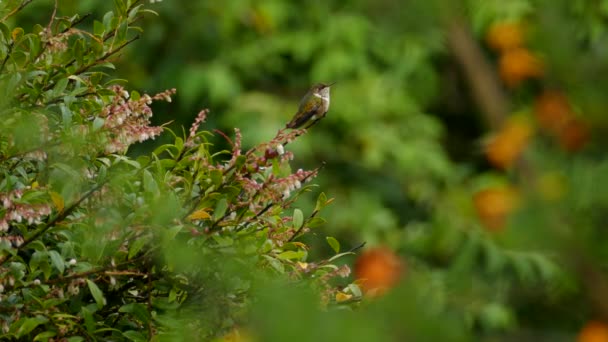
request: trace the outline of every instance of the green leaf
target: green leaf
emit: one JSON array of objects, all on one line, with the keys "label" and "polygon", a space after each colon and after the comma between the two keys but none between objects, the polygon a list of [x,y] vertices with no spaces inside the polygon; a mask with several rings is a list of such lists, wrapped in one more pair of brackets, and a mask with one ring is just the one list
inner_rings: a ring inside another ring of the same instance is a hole
[{"label": "green leaf", "polygon": [[79,336],[75,336],[73,337],[69,337],[67,340],[67,342],[80,342],[84,341],[84,338]]},{"label": "green leaf", "polygon": [[248,158],[244,155],[241,155],[237,157],[235,163],[235,167],[237,170],[244,166],[247,159]]},{"label": "green leaf", "polygon": [[327,201],[327,197],[324,192],[321,192],[318,197],[317,201],[316,202],[315,211],[319,211],[325,206]]},{"label": "green leaf", "polygon": [[41,307],[44,309],[48,309],[50,308],[55,307],[68,300],[67,298],[60,299],[58,298],[52,298],[46,300],[41,303]]},{"label": "green leaf", "polygon": [[307,227],[310,228],[314,228],[326,223],[326,220],[320,217],[314,217],[307,222]]},{"label": "green leaf", "polygon": [[97,67],[102,68],[112,69],[112,70],[116,69],[115,65],[113,63],[109,62],[104,62],[106,63],[102,63],[96,64]]},{"label": "green leaf", "polygon": [[143,6],[141,4],[134,7],[129,11],[128,18],[129,22],[130,22],[135,19],[140,10]]},{"label": "green leaf", "polygon": [[130,303],[120,307],[119,312],[122,312],[132,314],[136,318],[142,322],[142,323],[147,324],[151,317],[146,305],[139,303]]},{"label": "green leaf", "polygon": [[234,244],[234,239],[233,239],[228,236],[221,236],[216,234],[212,236],[212,239],[217,242],[218,246],[225,247],[230,246]]},{"label": "green leaf", "polygon": [[32,255],[29,262],[29,266],[31,270],[32,271],[36,271],[38,268],[39,264],[43,261],[46,256],[46,253],[38,251],[37,251],[32,254]]},{"label": "green leaf", "polygon": [[8,43],[12,39],[11,36],[9,28],[3,23],[0,23],[0,32],[2,33],[4,40],[4,41]]},{"label": "green leaf", "polygon": [[48,252],[51,259],[51,261],[54,267],[58,269],[61,275],[64,272],[65,268],[65,263],[62,256],[56,251],[52,250]]},{"label": "green leaf", "polygon": [[221,198],[218,202],[215,208],[213,215],[213,220],[216,221],[222,218],[225,214],[228,207],[228,204],[226,198]]},{"label": "green leaf", "polygon": [[222,183],[222,180],[223,176],[222,171],[218,170],[211,170],[209,174],[209,176],[213,184],[217,187]]},{"label": "green leaf", "polygon": [[116,8],[118,16],[126,16],[127,14],[127,6],[123,0],[114,0],[114,4]]},{"label": "green leaf", "polygon": [[52,96],[54,97],[58,97],[62,95],[68,84],[69,80],[68,78],[63,78],[59,80],[56,85],[53,89],[53,93]]},{"label": "green leaf", "polygon": [[132,341],[136,341],[137,342],[141,341],[144,342],[149,340],[141,333],[136,331],[130,330],[129,330],[122,333],[125,337]]},{"label": "green leaf", "polygon": [[303,212],[299,209],[294,209],[293,218],[292,217],[293,223],[293,227],[296,229],[298,229],[302,227],[303,223]]},{"label": "green leaf", "polygon": [[126,22],[122,22],[116,31],[115,36],[117,42],[121,43],[126,40],[127,33],[129,28],[127,23]]},{"label": "green leaf", "polygon": [[48,280],[52,274],[52,268],[49,262],[48,263],[48,259],[44,258],[46,259],[41,260],[38,266],[40,270],[42,270],[43,273],[46,279]]},{"label": "green leaf", "polygon": [[99,37],[103,36],[105,29],[103,23],[96,20],[95,20],[93,24],[93,34]]},{"label": "green leaf", "polygon": [[105,119],[98,117],[97,117],[93,120],[92,129],[93,127],[93,131],[98,131],[103,127],[105,123]]},{"label": "green leaf", "polygon": [[130,245],[129,249],[128,258],[129,259],[130,259],[134,257],[143,247],[148,241],[149,237],[141,237],[137,239]]},{"label": "green leaf", "polygon": [[333,238],[335,237],[327,236],[326,239],[327,242],[330,246],[335,252],[335,253],[339,253],[340,251],[340,244],[337,239]]},{"label": "green leaf", "polygon": [[16,333],[17,337],[22,337],[26,335],[36,328],[38,326],[47,322],[48,322],[48,318],[47,318],[43,316],[39,315],[37,316],[23,319],[23,323],[19,326],[19,328]]},{"label": "green leaf", "polygon": [[184,146],[184,142],[182,138],[178,137],[175,138],[175,142],[174,144],[180,153]]},{"label": "green leaf", "polygon": [[113,29],[112,24],[113,19],[115,18],[114,13],[115,12],[109,11],[103,17],[103,22],[105,29],[109,31]]},{"label": "green leaf", "polygon": [[164,241],[170,241],[174,240],[175,236],[183,229],[183,225],[177,225],[167,229],[163,232],[163,237]]},{"label": "green leaf", "polygon": [[277,258],[287,260],[300,260],[308,254],[304,251],[299,250],[301,251],[286,251],[281,253],[277,255]]},{"label": "green leaf", "polygon": [[96,284],[92,281],[88,279],[87,280],[87,284],[92,295],[96,302],[98,306],[98,308],[102,308],[105,304],[105,299],[102,292]]},{"label": "green leaf", "polygon": [[81,312],[84,319],[84,324],[86,328],[86,329],[89,333],[93,334],[95,330],[95,320],[93,316],[93,313],[87,308],[83,306],[82,308],[81,306]]},{"label": "green leaf", "polygon": [[34,342],[39,341],[48,341],[50,338],[55,336],[56,334],[56,332],[52,331],[44,331],[46,332],[39,333],[33,340]]},{"label": "green leaf", "polygon": [[159,193],[159,189],[157,184],[151,173],[147,170],[143,170],[143,187],[146,192],[150,193],[155,195]]},{"label": "green leaf", "polygon": [[169,293],[168,300],[170,303],[175,301],[177,298],[178,293],[176,289],[174,288],[172,288]]},{"label": "green leaf", "polygon": [[266,255],[263,255],[264,258],[269,262],[270,266],[276,270],[279,274],[283,274],[285,271],[283,263],[279,260],[270,256]]}]

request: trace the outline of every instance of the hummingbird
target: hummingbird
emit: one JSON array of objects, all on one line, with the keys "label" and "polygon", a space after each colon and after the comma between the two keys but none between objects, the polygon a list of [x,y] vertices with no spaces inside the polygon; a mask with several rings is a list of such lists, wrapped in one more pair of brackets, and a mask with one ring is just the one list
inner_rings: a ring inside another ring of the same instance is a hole
[{"label": "hummingbird", "polygon": [[286,124],[286,128],[296,129],[307,123],[311,123],[305,127],[310,127],[325,116],[329,108],[330,102],[330,87],[336,82],[329,84],[319,83],[312,86],[300,102],[298,110],[290,122]]}]

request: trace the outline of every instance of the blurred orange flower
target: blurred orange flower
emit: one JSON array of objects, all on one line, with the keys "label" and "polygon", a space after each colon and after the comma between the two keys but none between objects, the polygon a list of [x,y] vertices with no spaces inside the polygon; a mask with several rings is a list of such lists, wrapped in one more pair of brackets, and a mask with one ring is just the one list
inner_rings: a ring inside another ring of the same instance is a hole
[{"label": "blurred orange flower", "polygon": [[506,51],[500,56],[499,67],[501,77],[508,87],[516,87],[523,81],[530,78],[537,78],[543,76],[543,64],[537,57],[528,50],[524,48],[518,48]]},{"label": "blurred orange flower", "polygon": [[522,46],[524,38],[523,29],[521,24],[516,22],[499,22],[493,24],[489,29],[486,35],[486,41],[491,48],[497,51],[505,51],[518,48]]},{"label": "blurred orange flower", "polygon": [[556,138],[564,150],[573,152],[582,148],[588,140],[589,134],[587,125],[575,116],[571,104],[563,93],[556,91],[548,90],[538,96],[535,102],[534,109],[535,114],[540,127]]},{"label": "blurred orange flower", "polygon": [[396,285],[404,270],[402,260],[391,250],[385,247],[377,247],[363,252],[358,258],[355,263],[355,275],[362,288],[367,294],[380,295]]},{"label": "blurred orange flower", "polygon": [[554,134],[558,134],[572,117],[572,110],[569,101],[563,93],[551,90],[546,90],[536,98],[534,106],[534,111],[540,127]]},{"label": "blurred orange flower", "polygon": [[516,190],[510,187],[500,187],[496,188],[491,188],[480,191],[474,195],[473,200],[478,216],[482,224],[490,231],[499,231],[503,229],[510,213],[516,208],[518,201],[518,195]]},{"label": "blurred orange flower", "polygon": [[485,155],[489,162],[496,167],[503,169],[511,167],[521,154],[527,145],[529,140],[533,133],[533,129],[530,123],[527,119],[520,117],[511,117],[504,123],[502,127],[490,140],[486,146],[485,151]]},{"label": "blurred orange flower", "polygon": [[583,328],[579,333],[576,342],[608,342],[608,326],[602,322],[596,321],[589,321]]}]

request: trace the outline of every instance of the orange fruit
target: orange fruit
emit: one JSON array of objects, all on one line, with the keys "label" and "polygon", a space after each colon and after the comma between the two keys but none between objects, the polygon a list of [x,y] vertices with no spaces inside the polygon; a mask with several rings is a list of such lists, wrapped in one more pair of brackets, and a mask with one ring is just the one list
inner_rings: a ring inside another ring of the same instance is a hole
[{"label": "orange fruit", "polygon": [[373,294],[380,295],[396,285],[403,272],[403,265],[401,259],[391,250],[385,247],[376,247],[362,253],[357,259],[355,263],[355,275],[363,290],[368,294]]},{"label": "orange fruit", "polygon": [[510,87],[516,87],[523,81],[530,78],[537,78],[543,76],[543,66],[541,61],[533,54],[528,50],[524,48],[518,48],[506,51],[501,56],[499,63],[499,69],[501,77],[506,84]]},{"label": "orange fruit", "polygon": [[565,151],[574,152],[580,150],[587,143],[589,136],[587,125],[581,121],[577,119],[571,119],[568,123],[560,133],[558,137],[560,144]]},{"label": "orange fruit", "polygon": [[564,94],[557,91],[547,90],[537,97],[535,101],[534,108],[535,115],[540,127],[553,134],[558,134],[572,117],[572,111],[570,103]]},{"label": "orange fruit", "polygon": [[602,322],[596,321],[589,321],[578,334],[576,342],[608,342],[608,326]]},{"label": "orange fruit", "polygon": [[473,196],[473,200],[476,211],[481,222],[489,231],[499,231],[503,229],[509,215],[516,207],[518,200],[518,196],[516,191],[510,187],[499,187],[497,188],[490,188],[478,192]]},{"label": "orange fruit", "polygon": [[582,148],[587,142],[589,137],[588,126],[583,122],[576,118],[570,103],[562,92],[547,90],[536,99],[534,107],[534,112],[540,127],[556,138],[564,150],[573,152]]},{"label": "orange fruit", "polygon": [[527,119],[516,117],[512,117],[504,123],[502,127],[489,141],[485,148],[485,155],[489,162],[497,168],[506,169],[512,166],[522,153],[528,143],[533,131],[532,127]]},{"label": "orange fruit", "polygon": [[514,22],[499,22],[492,25],[489,29],[486,35],[486,41],[491,48],[497,51],[504,51],[521,47],[524,39],[523,29],[520,23]]}]

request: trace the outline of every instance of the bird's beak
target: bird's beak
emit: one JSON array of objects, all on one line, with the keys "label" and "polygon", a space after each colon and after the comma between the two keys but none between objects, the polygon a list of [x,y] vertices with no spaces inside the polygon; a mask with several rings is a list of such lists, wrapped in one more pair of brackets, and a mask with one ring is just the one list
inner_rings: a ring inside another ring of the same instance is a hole
[{"label": "bird's beak", "polygon": [[332,86],[338,82],[333,82],[327,85],[325,85],[325,88],[328,88]]}]

